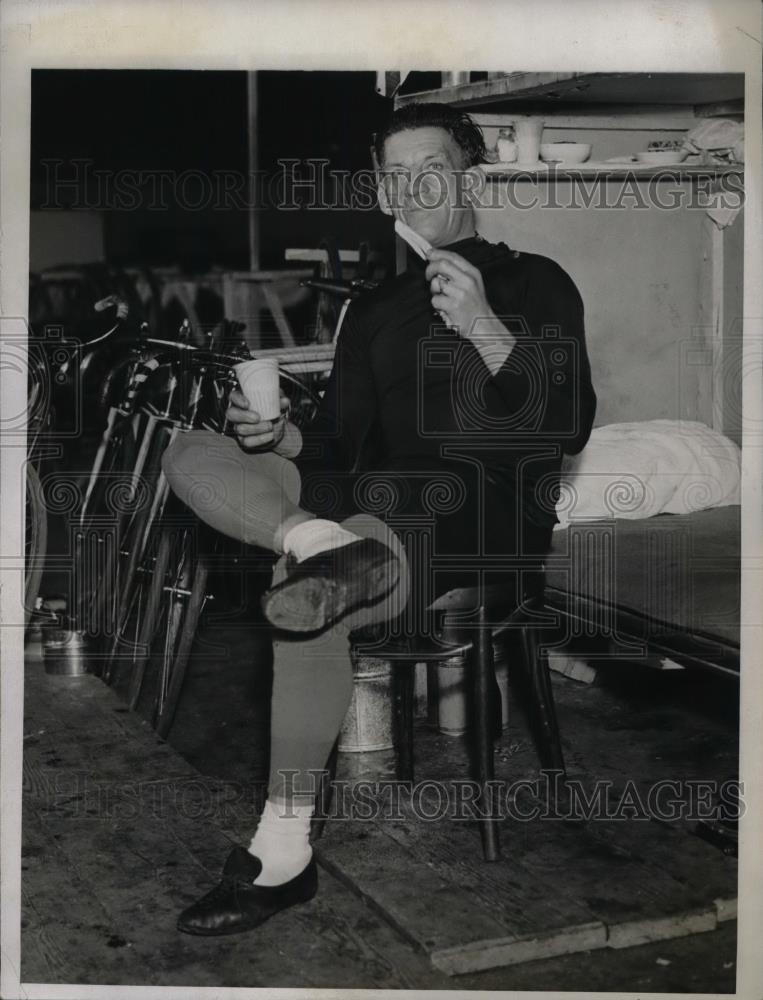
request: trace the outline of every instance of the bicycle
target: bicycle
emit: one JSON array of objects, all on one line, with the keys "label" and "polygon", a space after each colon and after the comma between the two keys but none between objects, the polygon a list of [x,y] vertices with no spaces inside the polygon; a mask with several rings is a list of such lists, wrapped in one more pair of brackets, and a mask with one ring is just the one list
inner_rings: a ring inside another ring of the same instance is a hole
[{"label": "bicycle", "polygon": [[[165,429],[172,426],[171,414],[176,386],[166,372],[160,352],[166,342],[149,337],[148,324],[143,322],[135,336],[124,343],[127,349],[105,373],[100,388],[101,403],[106,410],[105,421],[90,468],[80,489],[74,490],[80,501],[76,509],[73,561],[74,592],[69,618],[74,628],[91,639],[108,641],[118,619],[118,596],[124,571],[124,556],[142,552],[151,524],[160,511],[163,500],[159,463],[161,453],[168,442],[161,439]],[[157,375],[165,381],[153,392],[164,398],[159,409],[145,398],[147,386],[156,382]],[[190,326],[185,320],[181,325],[178,342],[167,342],[179,347],[188,343]],[[127,579],[133,570],[128,559]],[[127,319],[127,307],[119,319]]]},{"label": "bicycle", "polygon": [[54,496],[54,507],[62,486],[56,472],[42,474],[46,460],[60,457],[64,446],[55,438],[63,436],[57,422],[62,411],[73,409],[81,415],[81,409],[64,396],[73,384],[81,386],[96,357],[106,348],[113,345],[122,326],[121,302],[114,296],[108,296],[95,304],[96,313],[104,313],[112,307],[116,307],[116,321],[104,332],[97,330],[96,335],[86,340],[64,340],[57,327],[55,337],[30,338],[27,345],[28,390],[27,395],[27,430],[28,440],[26,470],[25,626],[29,625],[32,614],[40,609],[40,592],[47,552],[48,526],[48,493]]},{"label": "bicycle", "polygon": [[[120,568],[115,576],[113,590],[117,597],[114,631],[104,670],[104,680],[112,682],[117,664],[127,662],[130,672],[127,704],[135,711],[142,695],[149,665],[153,663],[157,669],[154,695],[151,702],[151,721],[161,736],[167,735],[178,703],[198,622],[211,595],[208,584],[211,565],[230,543],[204,527],[171,494],[161,466],[161,454],[177,434],[200,428],[223,434],[228,432],[225,414],[229,392],[237,383],[232,366],[251,355],[241,341],[232,352],[200,348],[186,343],[164,342],[148,337],[145,343],[153,349],[154,375],[166,368],[164,406],[161,412],[145,397],[137,408],[158,426],[141,471],[142,500],[138,501],[120,546]],[[302,426],[311,419],[319,400],[307,383],[287,370],[281,370],[284,391],[292,398],[291,419]],[[301,357],[291,365],[308,369],[302,374],[314,377],[327,366],[320,354],[330,355],[331,348],[304,348],[291,350]],[[261,354],[280,353],[278,349]],[[142,390],[145,395],[149,379]]]},{"label": "bicycle", "polygon": [[[78,512],[74,559],[75,597],[71,625],[100,642],[105,658],[101,677],[111,684],[116,664],[127,659],[130,672],[128,703],[133,710],[138,706],[149,662],[159,661],[151,709],[152,721],[162,737],[168,733],[180,695],[199,619],[211,595],[208,585],[210,566],[228,543],[213,534],[203,553],[198,544],[209,533],[173,498],[161,468],[161,455],[177,434],[199,427],[226,434],[225,411],[228,394],[236,381],[231,367],[251,355],[240,336],[226,342],[226,334],[239,334],[241,328],[228,323],[208,336],[204,349],[191,342],[187,320],[183,323],[176,341],[152,337],[146,323],[121,346],[126,348],[104,375],[99,399],[107,411],[97,450],[84,483]],[[276,356],[281,364],[284,388],[292,403],[290,419],[300,427],[309,422],[318,404],[318,387],[334,361],[332,344],[312,344],[297,348],[262,350],[257,355]],[[305,284],[325,296],[344,299],[338,325],[350,300],[374,284],[365,280],[308,279]],[[105,335],[87,344],[89,348],[117,333],[120,321]],[[81,376],[93,360],[86,350],[78,368]],[[113,296],[103,302],[113,305],[120,301]]]},{"label": "bicycle", "polygon": [[187,344],[151,340],[152,345],[162,351],[153,357],[154,375],[164,379],[164,399],[160,408],[147,398],[140,408],[146,421],[141,450],[140,481],[143,496],[137,501],[129,527],[120,546],[121,568],[112,587],[117,601],[113,639],[107,657],[104,678],[109,681],[120,646],[127,646],[131,652],[133,667],[130,695],[131,707],[135,708],[141,684],[147,646],[147,632],[153,632],[157,598],[150,588],[146,602],[144,579],[163,579],[170,561],[166,543],[157,550],[157,526],[161,524],[170,497],[168,485],[161,467],[161,454],[180,432],[202,425],[223,433],[224,417],[221,411],[221,398],[216,385],[209,384],[211,374],[220,372],[225,380],[230,380],[230,365],[235,362],[233,356],[221,363],[209,351],[195,356],[195,364],[189,366],[186,352],[199,350]]},{"label": "bicycle", "polygon": [[[207,585],[214,556],[219,553],[221,536],[217,536],[209,550],[200,552],[195,531],[200,522],[174,502],[165,514],[158,545],[152,562],[144,567],[144,575],[151,575],[150,587],[145,599],[145,611],[136,645],[138,653],[134,661],[128,698],[131,709],[137,708],[148,663],[158,650],[159,668],[152,708],[152,722],[161,738],[168,736],[180,698],[199,621],[210,596]],[[328,375],[333,364],[334,345],[346,311],[351,301],[377,285],[364,277],[346,281],[335,278],[311,278],[301,282],[324,296],[342,299],[331,344],[311,344],[300,348],[265,349],[254,355],[278,358],[285,392],[291,395],[290,419],[300,427],[308,425],[318,407],[317,387]],[[237,381],[229,367],[251,353],[244,347],[233,356],[200,351],[187,344],[183,353],[209,380],[205,387],[194,391],[194,399],[210,399],[219,405]],[[218,407],[216,418],[197,421],[201,408],[181,429],[197,426],[226,433],[224,418]],[[223,392],[209,390],[217,381],[211,370],[219,369],[227,370]],[[202,539],[211,530],[202,528]]]}]

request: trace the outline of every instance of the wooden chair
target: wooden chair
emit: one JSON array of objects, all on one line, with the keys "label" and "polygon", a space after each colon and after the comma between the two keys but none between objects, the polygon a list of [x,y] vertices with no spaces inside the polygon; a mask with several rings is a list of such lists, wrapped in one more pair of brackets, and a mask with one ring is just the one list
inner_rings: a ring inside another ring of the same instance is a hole
[{"label": "wooden chair", "polygon": [[[352,634],[353,655],[367,655],[393,662],[397,779],[412,783],[414,775],[413,712],[415,664],[423,662],[433,666],[439,661],[464,654],[469,664],[472,682],[470,737],[472,741],[475,774],[483,799],[487,803],[489,783],[494,779],[494,741],[499,731],[500,705],[494,667],[493,639],[511,631],[517,635],[515,662],[509,662],[510,673],[518,667],[525,682],[530,718],[542,767],[564,773],[564,763],[549,673],[548,660],[541,646],[539,633],[549,622],[543,599],[542,577],[518,605],[507,606],[505,589],[498,587],[462,588],[449,591],[432,604],[429,610],[436,618],[428,636],[381,638],[371,630]],[[313,826],[313,838],[318,839],[322,833],[331,798],[331,784],[336,772],[337,750],[335,745],[320,792],[316,819]],[[499,856],[498,822],[493,814],[481,821],[480,830],[485,861],[496,861]],[[430,679],[436,671],[428,670]]]}]

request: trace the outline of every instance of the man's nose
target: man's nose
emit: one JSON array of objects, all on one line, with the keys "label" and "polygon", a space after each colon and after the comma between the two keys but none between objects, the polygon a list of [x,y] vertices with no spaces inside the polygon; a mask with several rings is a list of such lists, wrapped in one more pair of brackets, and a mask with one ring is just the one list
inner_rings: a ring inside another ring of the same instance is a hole
[{"label": "man's nose", "polygon": [[410,186],[411,193],[410,197],[416,204],[428,207],[439,204],[444,195],[444,186],[442,177],[431,170],[423,170],[412,179]]}]

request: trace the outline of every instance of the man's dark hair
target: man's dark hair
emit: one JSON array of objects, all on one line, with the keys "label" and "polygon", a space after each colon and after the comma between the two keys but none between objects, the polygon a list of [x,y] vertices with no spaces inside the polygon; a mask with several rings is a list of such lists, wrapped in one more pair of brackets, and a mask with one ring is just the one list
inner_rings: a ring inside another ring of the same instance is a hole
[{"label": "man's dark hair", "polygon": [[396,133],[413,129],[431,127],[444,129],[453,139],[462,152],[463,160],[462,167],[465,169],[485,161],[486,152],[484,138],[480,128],[467,113],[442,103],[427,103],[418,102],[405,105],[395,111],[386,126],[375,135],[374,149],[379,166],[383,165],[384,153],[384,145],[387,138]]}]

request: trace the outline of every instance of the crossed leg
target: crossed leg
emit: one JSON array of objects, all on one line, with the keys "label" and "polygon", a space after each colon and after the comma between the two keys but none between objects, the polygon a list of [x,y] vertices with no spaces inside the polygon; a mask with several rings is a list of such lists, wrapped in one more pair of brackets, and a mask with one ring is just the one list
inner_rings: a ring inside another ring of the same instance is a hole
[{"label": "crossed leg", "polygon": [[[369,515],[356,514],[343,521],[341,527],[360,539],[373,539],[388,547],[399,560],[400,572],[392,589],[380,601],[356,608],[329,628],[311,635],[282,631],[274,632],[274,669],[271,714],[271,744],[268,801],[247,855],[233,853],[228,863],[247,879],[251,900],[239,894],[204,897],[181,915],[178,928],[193,934],[217,934],[249,929],[276,911],[311,896],[317,883],[308,843],[309,823],[316,795],[316,777],[325,767],[350,702],[353,682],[348,637],[353,630],[398,617],[404,610],[410,591],[408,564],[401,541],[383,522]],[[285,526],[312,520],[313,515],[299,507],[301,483],[298,469],[289,461],[273,453],[247,454],[232,440],[204,431],[181,435],[165,453],[163,467],[172,490],[206,523],[222,534],[281,553]],[[282,553],[273,573],[274,588],[287,576],[287,559]]]},{"label": "crossed leg", "polygon": [[[343,521],[342,528],[361,538],[372,538],[388,546],[398,558],[401,570],[396,585],[381,601],[354,610],[333,626],[313,636],[276,630],[274,637],[274,678],[272,706],[271,778],[269,798],[283,799],[286,789],[278,774],[287,770],[301,775],[290,786],[303,805],[314,778],[309,773],[323,768],[347,710],[353,687],[347,637],[352,630],[400,616],[408,599],[409,577],[406,556],[400,540],[383,522],[369,515],[356,514]],[[301,480],[294,463],[272,452],[245,454],[233,439],[203,431],[193,431],[178,437],[165,453],[163,467],[172,489],[199,518],[224,535],[280,553],[284,527],[314,518],[299,506]],[[286,560],[283,554],[274,569],[274,587],[286,577]]]}]

